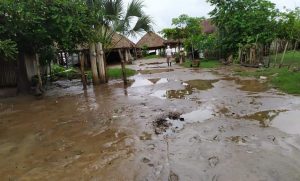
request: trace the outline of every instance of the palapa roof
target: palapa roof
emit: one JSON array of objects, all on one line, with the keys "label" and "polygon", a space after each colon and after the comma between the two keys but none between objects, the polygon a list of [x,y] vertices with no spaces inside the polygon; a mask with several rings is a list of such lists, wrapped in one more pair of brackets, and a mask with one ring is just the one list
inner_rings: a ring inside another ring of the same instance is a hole
[{"label": "palapa roof", "polygon": [[164,43],[165,44],[176,44],[180,43],[180,44],[184,42],[184,39],[176,39],[178,40],[172,39],[167,39],[169,40],[165,40]]},{"label": "palapa roof", "polygon": [[211,20],[207,19],[208,20],[205,20],[201,22],[202,30],[203,33],[208,34],[214,33],[216,31],[216,27]]},{"label": "palapa roof", "polygon": [[152,48],[159,48],[164,47],[164,42],[165,40],[161,37],[155,33],[153,32],[149,32],[143,36],[137,43],[137,47],[142,48],[144,46],[146,46],[151,49]]},{"label": "palapa roof", "polygon": [[119,34],[115,33],[112,38],[112,42],[110,48],[113,49],[119,49],[130,48],[134,48],[136,46],[135,43],[134,43],[130,40],[124,36]]},{"label": "palapa roof", "polygon": [[[119,34],[115,33],[112,38],[112,41],[110,46],[108,46],[108,49],[119,49],[134,48],[136,46],[135,43],[134,43],[130,40],[124,36]],[[89,45],[88,43],[84,43],[84,44],[79,45],[78,44],[76,49],[79,51],[87,50],[89,49]]]}]

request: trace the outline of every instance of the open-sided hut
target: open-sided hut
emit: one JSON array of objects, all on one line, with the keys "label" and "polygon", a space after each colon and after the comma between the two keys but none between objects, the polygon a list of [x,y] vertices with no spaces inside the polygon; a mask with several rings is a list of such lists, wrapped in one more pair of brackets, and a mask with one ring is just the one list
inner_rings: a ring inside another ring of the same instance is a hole
[{"label": "open-sided hut", "polygon": [[116,34],[113,35],[111,45],[107,47],[108,51],[107,56],[107,62],[109,63],[113,63],[120,62],[120,57],[118,53],[119,49],[120,50],[124,51],[125,55],[125,60],[126,62],[130,62],[134,59],[133,58],[132,54],[136,55],[136,50],[135,52],[136,45],[130,40],[124,36],[116,33]]},{"label": "open-sided hut", "polygon": [[147,32],[137,43],[137,48],[140,50],[144,48],[147,48],[147,50],[156,50],[154,51],[160,50],[164,48],[165,48],[164,39],[155,33],[153,32]]},{"label": "open-sided hut", "polygon": [[175,50],[175,52],[179,52],[180,50],[180,48],[182,48],[184,40],[182,39],[176,39],[178,40],[172,39],[167,39],[169,40],[165,40],[164,43],[165,46],[170,46],[170,48],[174,48]]}]

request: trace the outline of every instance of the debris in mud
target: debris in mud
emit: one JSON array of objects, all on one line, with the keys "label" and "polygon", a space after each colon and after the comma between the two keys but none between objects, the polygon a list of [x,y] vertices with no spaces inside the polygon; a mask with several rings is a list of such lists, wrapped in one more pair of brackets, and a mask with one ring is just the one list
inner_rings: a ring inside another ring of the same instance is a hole
[{"label": "debris in mud", "polygon": [[140,140],[152,140],[152,134],[145,132],[144,131],[140,137],[139,136]]},{"label": "debris in mud", "polygon": [[212,167],[212,168],[216,166],[219,162],[219,158],[216,156],[212,156],[214,157],[211,157],[208,159],[210,167]]},{"label": "debris in mud", "polygon": [[189,139],[189,142],[196,142],[201,143],[202,141],[200,136],[198,135],[196,135],[192,137]]},{"label": "debris in mud", "polygon": [[145,157],[142,159],[143,164],[144,163],[149,163],[151,160]]},{"label": "debris in mud", "polygon": [[169,112],[168,117],[170,119],[175,120],[180,119],[180,117],[182,113],[178,112]]},{"label": "debris in mud", "polygon": [[271,135],[270,135],[266,138],[269,138],[267,139],[273,142],[275,142],[276,138],[275,136]]},{"label": "debris in mud", "polygon": [[179,181],[179,176],[172,171],[170,171],[170,173],[168,181]]},{"label": "debris in mud", "polygon": [[247,142],[246,137],[236,136],[231,136],[233,137],[228,137],[227,139],[232,142],[239,144],[243,144]]},{"label": "debris in mud", "polygon": [[[166,132],[167,129],[172,126],[172,122],[171,124],[170,120],[184,120],[184,118],[181,118],[182,113],[178,112],[169,112],[168,114],[164,114],[158,117],[153,123],[154,128],[155,132],[155,134],[161,134],[165,132]],[[176,129],[179,127],[174,128]]]},{"label": "debris in mud", "polygon": [[167,130],[171,125],[171,123],[170,123],[164,118],[158,118],[154,121],[153,125],[155,130],[155,134],[161,134]]}]

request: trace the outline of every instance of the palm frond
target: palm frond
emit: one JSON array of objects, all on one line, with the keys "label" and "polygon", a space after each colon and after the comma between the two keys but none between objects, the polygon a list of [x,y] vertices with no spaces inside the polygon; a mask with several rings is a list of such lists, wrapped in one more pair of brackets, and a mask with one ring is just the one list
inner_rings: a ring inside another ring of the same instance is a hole
[{"label": "palm frond", "polygon": [[143,10],[144,4],[143,6],[143,1],[141,0],[132,0],[128,5],[126,14],[124,19],[126,20],[127,19],[131,17],[142,17],[144,13]]},{"label": "palm frond", "polygon": [[152,20],[150,16],[144,15],[142,17],[138,18],[138,19],[135,25],[129,32],[130,36],[131,36],[135,37],[137,33],[138,34],[139,34],[143,32],[147,32],[152,31],[153,27],[152,29],[151,23],[152,25]]}]

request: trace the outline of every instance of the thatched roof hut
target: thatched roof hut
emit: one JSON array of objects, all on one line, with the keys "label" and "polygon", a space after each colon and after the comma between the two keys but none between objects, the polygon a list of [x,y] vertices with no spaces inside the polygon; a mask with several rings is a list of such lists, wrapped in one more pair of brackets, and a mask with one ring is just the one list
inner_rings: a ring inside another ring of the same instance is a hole
[{"label": "thatched roof hut", "polygon": [[165,47],[164,42],[165,40],[161,37],[160,36],[153,32],[149,32],[143,36],[137,43],[137,47],[139,48],[143,48],[143,46],[147,46],[149,50],[153,49],[151,50],[155,49],[159,49]]},{"label": "thatched roof hut", "polygon": [[130,40],[124,36],[116,33],[116,34],[113,35],[112,40],[111,46],[108,48],[113,49],[130,49],[135,48],[136,45]]},{"label": "thatched roof hut", "polygon": [[208,20],[205,20],[201,22],[202,30],[203,33],[208,34],[214,33],[216,31],[216,27],[210,19],[206,19]]}]

